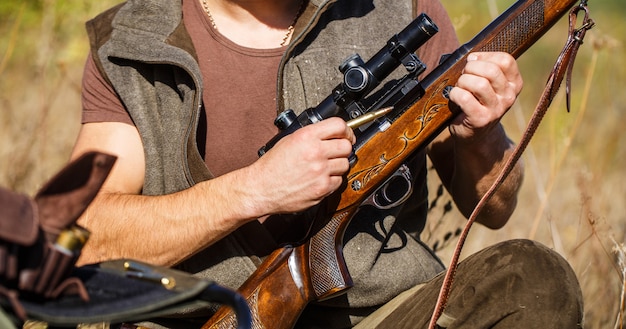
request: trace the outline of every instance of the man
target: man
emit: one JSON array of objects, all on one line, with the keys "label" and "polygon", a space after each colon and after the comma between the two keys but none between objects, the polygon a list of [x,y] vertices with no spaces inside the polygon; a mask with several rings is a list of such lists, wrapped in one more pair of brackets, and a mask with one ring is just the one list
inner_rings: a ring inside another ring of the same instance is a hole
[{"label": "man", "polygon": [[[277,112],[290,107],[298,112],[318,104],[342,78],[335,67],[350,54],[359,53],[366,60],[409,22],[414,12],[428,12],[441,31],[418,52],[431,70],[442,55],[455,49],[459,45],[444,10],[437,1],[421,0],[415,9],[411,1],[235,0],[136,0],[107,11],[87,25],[93,51],[85,67],[83,125],[73,152],[73,158],[93,148],[117,155],[118,161],[103,189],[79,223],[92,230],[92,238],[83,252],[82,264],[123,257],[179,268],[236,288],[254,271],[265,254],[277,247],[270,215],[299,212],[315,205],[339,188],[349,167],[348,159],[356,136],[343,120],[334,117],[305,127],[279,141],[269,152],[257,159],[256,151],[278,132],[272,124]],[[425,186],[419,186],[406,203],[387,212],[363,208],[347,230],[345,241],[346,262],[356,284],[346,295],[307,308],[299,327],[349,327],[401,292],[426,281],[442,271],[444,266],[418,238],[424,223],[427,198]],[[451,101],[459,105],[464,113],[427,150],[442,180],[462,212],[468,215],[496,175],[512,146],[499,121],[513,103],[523,84],[515,62],[507,53],[478,53],[470,55],[463,75],[450,94]],[[521,168],[516,168],[478,221],[494,229],[504,225],[515,207],[516,194],[522,179]],[[419,154],[409,165],[417,182],[424,183],[426,154]],[[434,302],[423,302],[427,314]]]}]

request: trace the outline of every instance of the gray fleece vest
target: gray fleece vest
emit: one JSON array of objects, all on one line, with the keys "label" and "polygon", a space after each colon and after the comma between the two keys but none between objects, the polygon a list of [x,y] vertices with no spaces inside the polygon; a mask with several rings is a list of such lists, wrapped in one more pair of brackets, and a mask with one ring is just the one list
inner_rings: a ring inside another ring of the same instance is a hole
[{"label": "gray fleece vest", "polygon": [[[123,102],[139,131],[144,147],[147,167],[143,193],[147,195],[166,194],[182,190],[211,177],[196,146],[196,134],[203,84],[193,47],[181,21],[181,5],[179,1],[165,0],[131,0],[104,13],[88,23],[87,28],[96,62]],[[406,26],[414,14],[411,0],[312,0],[296,24],[294,37],[281,63],[278,79],[277,112],[289,107],[297,112],[318,104],[343,78],[336,67],[351,54],[358,53],[366,60],[380,49],[392,35]],[[382,304],[400,292],[435,275],[444,267],[415,236],[418,229],[407,229],[395,219],[402,206],[387,213],[372,209],[360,211],[358,219],[353,220],[346,234],[345,257],[355,285],[346,295],[326,303],[340,307],[368,307]],[[257,239],[270,239],[259,225],[252,223],[181,264],[180,268],[213,280],[236,289],[259,265],[259,252],[248,246],[245,230],[252,231]],[[419,226],[423,222],[426,211],[426,185],[416,191],[407,203],[413,212],[406,227]],[[424,154],[415,160],[413,176],[424,183],[426,175]]]}]

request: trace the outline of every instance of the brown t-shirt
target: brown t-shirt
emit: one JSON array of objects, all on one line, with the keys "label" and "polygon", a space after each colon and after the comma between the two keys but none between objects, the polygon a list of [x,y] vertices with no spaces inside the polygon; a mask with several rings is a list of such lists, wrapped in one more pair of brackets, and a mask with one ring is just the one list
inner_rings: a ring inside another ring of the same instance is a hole
[{"label": "brown t-shirt", "polygon": [[[250,164],[258,158],[257,150],[279,131],[273,124],[276,114],[276,83],[278,66],[285,48],[265,49],[253,49],[240,46],[232,42],[214,30],[198,0],[183,0],[183,21],[195,46],[204,83],[203,100],[205,119],[201,123],[206,129],[205,143],[205,162],[213,175],[218,176]],[[89,55],[83,79],[83,123],[92,122],[120,122],[133,124],[131,118],[112,88],[102,76]]]}]

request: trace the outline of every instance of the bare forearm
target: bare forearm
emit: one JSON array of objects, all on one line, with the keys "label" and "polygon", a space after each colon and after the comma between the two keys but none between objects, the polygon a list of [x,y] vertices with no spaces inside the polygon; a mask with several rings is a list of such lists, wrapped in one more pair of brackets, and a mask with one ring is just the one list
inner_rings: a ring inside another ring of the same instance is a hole
[{"label": "bare forearm", "polygon": [[[506,136],[501,126],[491,133],[489,137],[481,141],[455,143],[454,139],[450,137],[432,144],[431,151],[433,162],[447,162],[443,163],[435,163],[444,184],[450,192],[458,208],[464,216],[469,217],[482,196],[486,193],[500,173],[510,154],[514,150],[514,145]],[[523,180],[523,166],[518,163],[501,186],[497,189],[495,194],[489,201],[476,221],[492,228],[499,228],[506,223],[515,209],[517,201],[517,194]],[[442,161],[446,154],[453,154],[453,157]]]},{"label": "bare forearm", "polygon": [[[499,175],[514,148],[514,144],[506,137],[503,129],[499,129],[496,135],[502,135],[484,144],[466,148],[457,146],[455,160],[456,164],[451,189],[458,199],[466,201],[457,203],[465,216],[470,216],[476,205],[482,197],[490,188]],[[517,204],[517,194],[523,180],[523,171],[521,163],[518,163],[505,180],[498,188],[495,194],[489,201],[477,220],[490,228],[500,228],[508,221]],[[476,186],[475,190],[468,189],[467,186]]]},{"label": "bare forearm", "polygon": [[245,207],[246,202],[233,190],[227,190],[225,182],[202,182],[187,190],[168,195],[150,196],[102,192],[94,201],[79,222],[91,231],[92,235],[84,250],[80,260],[83,264],[118,258],[129,258],[146,261],[156,265],[171,266],[212,244],[248,221],[255,218],[254,212]]}]

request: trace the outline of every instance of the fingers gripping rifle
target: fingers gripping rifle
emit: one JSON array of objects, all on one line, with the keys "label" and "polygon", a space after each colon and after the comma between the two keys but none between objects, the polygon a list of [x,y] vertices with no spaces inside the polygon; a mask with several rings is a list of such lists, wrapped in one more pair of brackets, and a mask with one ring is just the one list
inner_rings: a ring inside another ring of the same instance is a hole
[{"label": "fingers gripping rifle", "polygon": [[[303,213],[301,217],[313,216],[314,223],[306,238],[298,243],[281,247],[269,256],[258,269],[238,290],[250,303],[254,328],[292,328],[308,302],[334,297],[353,285],[342,254],[343,235],[359,206],[366,201],[392,177],[406,177],[401,174],[402,165],[410,156],[423,148],[439,134],[460,111],[457,107],[449,106],[448,93],[461,75],[469,52],[498,51],[506,52],[517,58],[538,40],[579,0],[518,0],[471,40],[443,59],[440,65],[420,81],[416,79],[418,73],[410,72],[387,90],[368,107],[363,107],[361,101],[375,87],[371,85],[358,92],[346,91],[347,82],[337,87],[317,108],[308,110],[297,117],[286,113],[287,120],[277,119],[283,130],[269,142],[260,154],[268,150],[281,138],[304,126],[331,116],[339,116],[346,119],[380,108],[394,107],[392,112],[377,120],[358,133],[352,164],[343,187],[323,201],[321,205]],[[231,328],[235,317],[226,309],[220,309],[202,328]],[[350,70],[368,69],[372,60],[363,65],[349,59],[343,66],[344,74]],[[372,72],[366,72],[365,76],[379,78]]]}]

